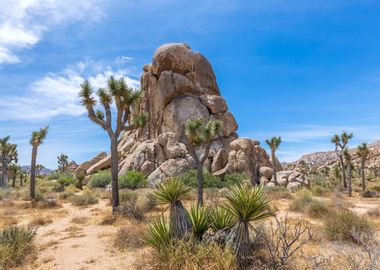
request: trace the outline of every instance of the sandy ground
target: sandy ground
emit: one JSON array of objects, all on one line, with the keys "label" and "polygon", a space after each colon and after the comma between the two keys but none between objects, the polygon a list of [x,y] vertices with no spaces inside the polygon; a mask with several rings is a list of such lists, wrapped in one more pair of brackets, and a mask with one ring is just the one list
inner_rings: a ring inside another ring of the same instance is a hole
[{"label": "sandy ground", "polygon": [[[38,227],[37,234],[38,253],[36,258],[26,266],[22,267],[18,269],[54,269],[65,270],[88,269],[134,269],[134,262],[142,256],[137,250],[118,251],[113,245],[113,239],[120,224],[110,225],[105,226],[100,224],[101,218],[110,213],[111,213],[111,207],[107,205],[107,200],[100,200],[98,204],[84,208],[73,206],[69,203],[61,203],[62,207],[58,209],[24,209],[13,206],[8,206],[0,205],[1,211],[10,211],[9,216],[12,216],[12,208],[14,208],[13,218],[17,218],[19,220],[18,224],[26,224],[36,217],[50,218],[52,223]],[[351,205],[351,209],[360,214],[364,214],[369,210],[380,206],[380,199],[365,199],[357,197],[347,200]],[[277,215],[282,219],[286,215],[290,200],[283,199],[275,202],[278,209]],[[289,212],[287,217],[294,218],[306,218],[300,213]],[[380,222],[377,217],[375,224],[377,228],[377,237],[380,241]],[[307,218],[311,223],[318,224],[320,220]]]}]

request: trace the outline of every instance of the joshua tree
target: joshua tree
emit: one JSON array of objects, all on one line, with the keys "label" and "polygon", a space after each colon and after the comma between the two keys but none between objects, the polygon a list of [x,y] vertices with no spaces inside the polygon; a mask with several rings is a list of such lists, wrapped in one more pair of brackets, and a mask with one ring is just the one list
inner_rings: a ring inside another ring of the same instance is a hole
[{"label": "joshua tree", "polygon": [[39,176],[42,170],[43,169],[46,167],[41,164],[37,164],[36,167],[36,176]]},{"label": "joshua tree", "polygon": [[10,164],[8,169],[9,169],[10,174],[12,179],[12,187],[15,187],[16,183],[16,179],[19,174],[21,170],[21,167],[19,165],[15,164]]},{"label": "joshua tree", "polygon": [[344,156],[346,160],[347,166],[347,171],[348,189],[348,194],[351,198],[352,194],[352,157],[350,153],[349,152],[348,148],[345,148],[343,152]]},{"label": "joshua tree", "polygon": [[38,131],[34,131],[32,134],[31,138],[30,143],[32,146],[31,166],[30,179],[30,196],[31,200],[35,200],[35,190],[36,170],[36,164],[38,147],[43,143],[48,133],[48,126],[44,127],[46,128],[42,128]]},{"label": "joshua tree", "polygon": [[227,201],[224,205],[224,208],[232,215],[234,225],[227,238],[227,242],[233,249],[236,253],[239,265],[243,266],[251,254],[252,250],[252,244],[250,240],[250,233],[253,228],[251,222],[262,220],[272,215],[270,208],[270,202],[266,197],[262,186],[251,187],[243,185],[237,185],[232,187],[224,194]]},{"label": "joshua tree", "polygon": [[[206,124],[204,123],[204,119],[201,117],[193,120],[188,120],[185,126],[185,132],[187,139],[186,143],[188,147],[189,152],[195,161],[197,170],[197,175],[198,201],[198,205],[203,206],[203,165],[208,157],[212,142],[214,138],[221,129],[222,127],[222,122],[218,120],[210,121]],[[204,147],[205,149],[202,157],[198,157],[196,150]]]},{"label": "joshua tree", "polygon": [[62,172],[66,172],[68,168],[69,164],[68,160],[68,156],[62,153],[60,156],[57,156],[58,162],[58,170]]},{"label": "joshua tree", "polygon": [[281,142],[281,137],[274,137],[269,140],[266,140],[266,144],[270,147],[271,151],[272,164],[273,168],[273,177],[275,185],[278,185],[277,178],[277,160],[275,154],[275,153],[282,141]]},{"label": "joshua tree", "polygon": [[20,172],[19,178],[20,176],[20,187],[23,187],[24,176],[26,180],[26,175],[24,171],[22,169]]},{"label": "joshua tree", "polygon": [[18,158],[17,145],[8,143],[10,137],[8,136],[1,139],[0,140],[0,159],[2,167],[2,172],[0,182],[0,187],[5,187],[7,183],[7,181],[8,165],[13,161],[17,163]]},{"label": "joshua tree", "polygon": [[155,193],[156,200],[158,204],[170,204],[169,224],[171,237],[178,239],[183,237],[191,228],[191,224],[185,208],[183,206],[181,200],[187,197],[187,196],[191,190],[191,188],[187,186],[181,181],[178,179],[171,179],[163,183],[158,184],[158,189]]},{"label": "joshua tree", "polygon": [[[112,75],[108,81],[108,89],[100,88],[97,92],[100,102],[104,109],[104,113],[101,109],[95,112],[94,107],[96,105],[96,101],[93,96],[93,89],[88,79],[81,84],[81,90],[79,95],[82,99],[82,104],[86,107],[89,118],[104,129],[108,133],[111,144],[111,163],[112,185],[112,199],[113,213],[119,205],[118,178],[118,152],[117,148],[119,137],[122,131],[130,131],[144,126],[147,121],[147,114],[143,113],[132,118],[132,110],[136,109],[138,106],[142,92],[140,91],[134,90],[126,85],[124,78],[117,80]],[[112,120],[111,105],[114,100],[117,112],[115,129],[112,126]]]},{"label": "joshua tree", "polygon": [[336,134],[332,137],[331,142],[336,145],[335,146],[335,151],[337,155],[340,162],[342,172],[341,175],[342,180],[341,178],[340,186],[341,186],[343,181],[343,184],[346,189],[347,187],[347,183],[346,178],[344,161],[343,156],[344,149],[345,149],[349,141],[349,140],[353,138],[353,134],[351,133],[349,134],[345,131],[343,131],[341,135]]},{"label": "joshua tree", "polygon": [[368,157],[369,153],[369,151],[367,143],[363,143],[357,147],[357,155],[360,159],[361,169],[362,187],[362,189],[364,192],[366,188],[365,175],[365,163]]}]

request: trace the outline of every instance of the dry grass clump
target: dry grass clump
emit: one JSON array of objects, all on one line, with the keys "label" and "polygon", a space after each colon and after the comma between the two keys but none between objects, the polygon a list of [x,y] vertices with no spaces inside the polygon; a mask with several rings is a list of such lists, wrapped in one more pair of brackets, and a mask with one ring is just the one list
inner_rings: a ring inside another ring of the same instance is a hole
[{"label": "dry grass clump", "polygon": [[290,200],[294,198],[292,194],[284,187],[272,186],[274,187],[265,187],[265,190],[269,198],[273,200],[287,199]]},{"label": "dry grass clump", "polygon": [[69,198],[72,203],[73,204],[77,206],[85,206],[92,205],[98,203],[98,200],[96,196],[91,192],[87,190],[86,190],[80,195],[75,195]]},{"label": "dry grass clump", "polygon": [[104,216],[103,217],[100,223],[98,224],[101,225],[105,226],[109,225],[113,225],[117,220],[117,216],[112,214],[108,214]]},{"label": "dry grass clump", "polygon": [[88,220],[88,218],[84,216],[76,216],[72,218],[71,223],[78,224],[85,224]]},{"label": "dry grass clump", "polygon": [[145,230],[145,226],[137,225],[139,226],[128,226],[120,228],[117,232],[114,239],[114,246],[118,248],[120,250],[124,250],[130,248],[139,248],[143,246],[145,242],[144,242],[143,238]]},{"label": "dry grass clump", "polygon": [[35,218],[28,223],[28,228],[33,228],[46,225],[52,223],[52,219],[44,217],[37,217]]},{"label": "dry grass clump", "polygon": [[329,214],[332,213],[332,207],[329,206],[324,202],[314,198],[313,197],[311,193],[307,191],[302,191],[299,197],[293,201],[290,205],[289,210],[299,212],[307,213],[310,217],[315,218],[320,218]]},{"label": "dry grass clump", "polygon": [[237,269],[237,265],[235,255],[230,249],[222,247],[213,243],[203,243],[193,239],[188,240],[190,241],[179,240],[171,243],[164,252],[159,252],[155,251],[149,255],[147,254],[142,261],[137,262],[135,266],[138,269],[145,269],[150,268],[164,270],[187,270],[204,269],[227,270],[233,270]]},{"label": "dry grass clump", "polygon": [[67,200],[71,198],[71,197],[75,195],[74,192],[67,190],[65,191],[64,191],[60,193],[59,193],[58,197],[59,195],[59,199],[63,200]]},{"label": "dry grass clump", "polygon": [[0,231],[0,269],[8,269],[14,267],[20,266],[24,262],[27,257],[35,252],[35,248],[34,239],[36,234],[37,233],[33,230],[26,229],[21,227],[12,226],[4,229]]},{"label": "dry grass clump", "polygon": [[340,210],[331,215],[326,218],[324,225],[324,229],[326,237],[330,240],[335,241],[343,241],[352,242],[356,243],[357,241],[353,235],[354,231],[361,234],[365,234],[372,238],[374,232],[369,222],[364,216],[360,216],[357,214],[349,210]]},{"label": "dry grass clump", "polygon": [[124,190],[120,195],[121,201],[122,202],[118,210],[121,215],[125,217],[130,217],[142,222],[144,218],[144,213],[151,211],[156,208],[156,200],[154,195],[152,191],[148,190],[139,190],[138,193],[133,191],[128,190]]}]

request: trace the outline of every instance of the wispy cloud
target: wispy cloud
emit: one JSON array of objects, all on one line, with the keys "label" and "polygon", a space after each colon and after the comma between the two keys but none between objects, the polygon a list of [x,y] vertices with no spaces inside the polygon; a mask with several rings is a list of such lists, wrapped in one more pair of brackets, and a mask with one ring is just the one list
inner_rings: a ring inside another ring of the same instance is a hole
[{"label": "wispy cloud", "polygon": [[81,84],[86,77],[90,80],[95,89],[105,86],[108,78],[112,75],[119,77],[123,76],[130,87],[139,88],[139,81],[129,77],[129,71],[127,68],[114,70],[111,66],[103,66],[102,64],[92,61],[82,61],[68,67],[59,74],[52,73],[30,84],[28,89],[25,95],[9,96],[0,96],[0,120],[35,120],[48,119],[57,116],[79,116],[85,112],[79,101],[78,94]]},{"label": "wispy cloud", "polygon": [[20,50],[30,48],[37,44],[45,33],[55,26],[80,21],[97,20],[103,16],[102,12],[99,6],[100,0],[88,0],[84,1],[70,0],[60,1],[62,0],[2,0],[0,7],[0,65],[5,63],[12,64],[17,63],[21,61],[17,54]]}]

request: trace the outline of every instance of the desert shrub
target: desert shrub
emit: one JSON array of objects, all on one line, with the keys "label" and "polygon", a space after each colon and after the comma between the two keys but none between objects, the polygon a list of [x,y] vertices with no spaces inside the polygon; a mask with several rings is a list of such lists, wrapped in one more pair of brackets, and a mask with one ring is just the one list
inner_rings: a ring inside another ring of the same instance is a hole
[{"label": "desert shrub", "polygon": [[136,202],[137,201],[131,202],[133,201],[129,201],[122,204],[118,207],[118,212],[123,216],[129,218],[133,218],[137,220],[138,221],[142,221],[144,217],[144,214],[142,210],[137,207]]},{"label": "desert shrub", "polygon": [[59,206],[56,201],[55,197],[51,196],[46,196],[48,197],[44,197],[42,200],[38,201],[37,207],[38,206],[40,208],[54,208]]},{"label": "desert shrub", "polygon": [[309,216],[315,218],[320,218],[329,214],[330,212],[331,214],[331,210],[327,204],[323,202],[318,200],[314,200],[307,206],[307,210],[306,210]]},{"label": "desert shrub", "polygon": [[52,188],[52,191],[56,192],[60,193],[58,192],[63,192],[65,190],[65,186],[60,184],[57,182],[55,182]]},{"label": "desert shrub", "polygon": [[224,208],[220,206],[217,207],[211,210],[210,219],[210,225],[211,229],[215,232],[219,230],[227,230],[231,229],[234,224],[234,222],[233,218],[229,212]]},{"label": "desert shrub", "polygon": [[134,226],[133,228],[130,226],[125,227],[119,228],[115,236],[114,241],[114,246],[120,250],[124,250],[128,248],[140,248],[144,243],[143,236],[144,228],[141,226]]},{"label": "desert shrub", "polygon": [[90,205],[98,203],[98,200],[96,196],[91,192],[87,190],[86,190],[80,195],[74,195],[70,197],[70,200],[74,205],[79,206],[83,206]]},{"label": "desert shrub", "polygon": [[30,230],[20,227],[12,226],[4,229],[0,231],[0,269],[6,269],[18,266],[22,264],[28,255],[32,254],[35,250],[34,239],[36,234],[35,230]]},{"label": "desert shrub", "polygon": [[123,190],[122,192],[121,190],[119,197],[120,195],[120,201],[123,203],[131,202],[132,203],[136,203],[138,196],[138,194],[132,191],[128,190]]},{"label": "desert shrub", "polygon": [[196,241],[193,238],[188,241],[182,241],[184,240],[170,242],[165,252],[155,252],[151,255],[153,262],[151,261],[146,264],[150,265],[153,264],[158,266],[161,269],[175,270],[188,269],[201,269],[232,270],[237,269],[236,259],[234,254],[230,249],[222,247],[213,243],[207,243]]},{"label": "desert shrub", "polygon": [[285,187],[279,186],[265,186],[264,190],[265,190],[269,198],[270,197],[272,199],[292,199],[293,197],[293,196]]},{"label": "desert shrub", "polygon": [[306,190],[303,190],[299,192],[300,194],[300,196],[293,201],[290,205],[289,209],[293,211],[301,212],[305,211],[307,206],[315,200],[312,196],[310,192]]},{"label": "desert shrub", "polygon": [[153,193],[151,192],[142,192],[144,193],[139,193],[139,195],[136,201],[136,205],[140,210],[144,212],[148,212],[152,210],[156,207],[157,204],[156,199]]},{"label": "desert shrub", "polygon": [[111,174],[110,170],[103,170],[91,176],[90,183],[89,181],[89,186],[92,188],[106,188],[111,182]]},{"label": "desert shrub", "polygon": [[202,207],[197,204],[198,205],[193,205],[188,213],[189,219],[190,221],[193,234],[194,237],[199,240],[202,240],[203,236],[210,226],[210,220],[209,222],[210,213],[207,208]]},{"label": "desert shrub", "polygon": [[377,193],[374,191],[367,190],[363,192],[361,192],[361,196],[364,198],[375,198],[377,197]]},{"label": "desert shrub", "polygon": [[61,174],[60,172],[51,172],[53,173],[49,174],[47,178],[49,179],[47,180],[58,180],[60,178]]},{"label": "desert shrub", "polygon": [[248,179],[247,178],[243,173],[230,173],[225,175],[222,181],[224,187],[228,187],[232,185],[244,183],[242,182]]},{"label": "desert shrub", "polygon": [[163,216],[156,220],[152,220],[149,224],[149,227],[147,231],[144,236],[144,241],[149,245],[155,249],[157,253],[161,253],[164,254],[167,252],[171,242],[171,235],[169,221],[168,223],[164,217],[165,216]]},{"label": "desert shrub", "polygon": [[320,196],[324,195],[329,192],[331,191],[327,188],[322,186],[312,186],[311,189],[312,194],[316,196]]},{"label": "desert shrub", "polygon": [[[235,183],[235,182],[238,183],[242,182],[245,178],[240,174],[235,174],[225,175],[227,176],[223,180],[217,176],[215,176],[211,173],[205,170],[204,172],[203,187],[206,188],[221,188],[228,187]],[[197,174],[195,170],[191,170],[186,173],[178,177],[185,184],[192,187],[197,187]]]},{"label": "desert shrub", "polygon": [[65,191],[61,193],[58,195],[59,199],[66,200],[75,195],[74,192],[68,190],[66,191]]},{"label": "desert shrub", "polygon": [[103,217],[100,223],[98,224],[101,225],[105,226],[109,225],[113,225],[116,221],[117,219],[117,215],[109,214],[108,214],[104,216]]},{"label": "desert shrub", "polygon": [[372,236],[374,232],[368,220],[364,216],[360,216],[353,212],[349,210],[343,210],[336,212],[332,215],[327,216],[325,221],[324,226],[325,233],[328,239],[334,241],[344,241],[357,242],[353,236],[354,231],[358,233],[365,234],[369,236]]},{"label": "desert shrub", "polygon": [[63,174],[59,177],[59,178],[57,182],[61,185],[64,186],[68,186],[72,184],[75,184],[76,183],[76,179],[71,174],[67,173]]},{"label": "desert shrub", "polygon": [[147,180],[145,176],[140,172],[134,171],[130,171],[125,174],[119,177],[119,187],[123,189],[125,188],[132,189],[144,188],[147,184]]},{"label": "desert shrub", "polygon": [[42,226],[52,223],[52,220],[49,218],[39,217],[37,217],[35,218],[28,223],[28,228],[30,228]]}]

